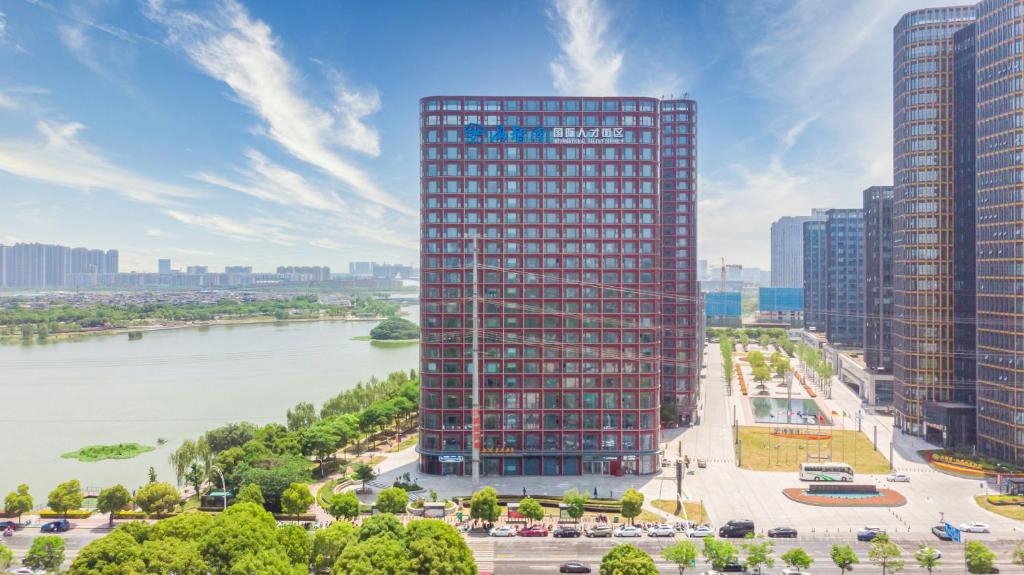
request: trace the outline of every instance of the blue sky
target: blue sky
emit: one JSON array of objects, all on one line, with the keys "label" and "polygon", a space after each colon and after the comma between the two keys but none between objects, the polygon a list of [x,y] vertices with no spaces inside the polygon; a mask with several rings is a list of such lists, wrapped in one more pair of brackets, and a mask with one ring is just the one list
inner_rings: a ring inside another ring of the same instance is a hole
[{"label": "blue sky", "polygon": [[350,260],[416,262],[418,189],[417,100],[433,94],[688,94],[699,101],[699,257],[767,267],[769,222],[783,215],[809,213],[812,207],[858,207],[863,187],[891,183],[891,29],[903,12],[929,4],[907,1],[773,1],[544,0],[535,2],[401,1],[263,1],[89,0],[67,4],[40,0],[0,1],[0,243],[35,241],[120,249],[125,270],[155,270],[157,257],[172,257],[176,266],[242,264],[264,270],[280,264],[325,264],[341,271]]}]

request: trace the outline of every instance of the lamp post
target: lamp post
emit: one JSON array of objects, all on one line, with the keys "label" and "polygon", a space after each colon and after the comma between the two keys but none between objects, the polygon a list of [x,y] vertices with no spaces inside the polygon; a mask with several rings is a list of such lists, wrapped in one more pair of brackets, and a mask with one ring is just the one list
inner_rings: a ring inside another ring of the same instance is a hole
[{"label": "lamp post", "polygon": [[227,506],[227,495],[226,484],[224,476],[222,472],[219,467],[215,466],[211,466],[211,470],[216,471],[221,480],[222,486],[223,508],[226,512]]}]

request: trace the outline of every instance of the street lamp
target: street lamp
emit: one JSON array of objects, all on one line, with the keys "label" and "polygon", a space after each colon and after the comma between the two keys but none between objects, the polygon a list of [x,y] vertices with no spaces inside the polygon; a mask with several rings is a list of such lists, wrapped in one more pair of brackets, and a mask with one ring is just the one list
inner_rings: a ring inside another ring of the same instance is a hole
[{"label": "street lamp", "polygon": [[227,495],[226,484],[223,473],[218,466],[211,466],[211,470],[216,471],[219,476],[221,480],[222,486],[223,508],[226,512],[227,506]]}]

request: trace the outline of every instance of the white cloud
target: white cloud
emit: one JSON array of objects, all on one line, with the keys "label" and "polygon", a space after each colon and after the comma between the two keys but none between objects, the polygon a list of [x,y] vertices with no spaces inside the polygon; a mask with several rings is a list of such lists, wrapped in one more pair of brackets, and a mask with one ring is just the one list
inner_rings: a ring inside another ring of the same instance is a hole
[{"label": "white cloud", "polygon": [[363,120],[379,108],[379,98],[374,91],[361,92],[343,82],[337,74],[334,78],[337,97],[329,110],[317,105],[301,95],[296,72],[280,53],[278,42],[269,26],[261,21],[251,19],[245,8],[233,0],[222,0],[216,9],[202,14],[174,9],[160,0],[149,0],[147,14],[150,19],[163,25],[167,30],[169,43],[182,49],[199,69],[210,76],[227,84],[241,101],[263,120],[266,135],[294,157],[317,167],[346,185],[355,194],[401,213],[414,214],[416,209],[380,189],[368,174],[339,153],[339,147],[375,156],[380,153],[377,131]]},{"label": "white cloud", "polygon": [[559,55],[550,65],[555,87],[560,93],[568,95],[615,95],[617,91],[617,81],[622,67],[624,55],[617,47],[614,40],[608,37],[608,25],[610,16],[600,0],[554,0],[554,10],[549,12],[561,50]]},{"label": "white cloud", "polygon": [[100,190],[113,192],[138,202],[160,205],[171,205],[176,198],[197,197],[195,192],[183,187],[159,181],[112,163],[100,152],[79,140],[79,133],[85,128],[82,124],[74,122],[63,123],[48,121],[38,121],[37,129],[42,138],[35,141],[0,140],[0,170],[22,177],[85,191]]},{"label": "white cloud", "polygon": [[0,91],[0,109],[16,109],[18,106],[16,101],[4,92]]},{"label": "white cloud", "polygon": [[2,12],[0,12],[0,43],[7,41],[7,20],[6,15]]},{"label": "white cloud", "polygon": [[167,237],[167,233],[159,228],[147,228],[144,233],[147,237],[160,238]]},{"label": "white cloud", "polygon": [[284,222],[265,219],[257,219],[244,222],[217,214],[198,214],[176,209],[166,209],[163,214],[177,221],[187,225],[203,229],[214,234],[239,240],[252,242],[259,241],[268,241],[272,243],[283,245],[293,245],[297,238],[282,229],[292,227]]},{"label": "white cloud", "polygon": [[334,193],[314,187],[300,174],[275,163],[259,152],[253,149],[247,149],[245,154],[249,161],[249,168],[241,171],[244,181],[239,181],[204,172],[197,175],[197,179],[211,184],[255,197],[260,199],[285,205],[340,212],[346,208],[345,203]]}]

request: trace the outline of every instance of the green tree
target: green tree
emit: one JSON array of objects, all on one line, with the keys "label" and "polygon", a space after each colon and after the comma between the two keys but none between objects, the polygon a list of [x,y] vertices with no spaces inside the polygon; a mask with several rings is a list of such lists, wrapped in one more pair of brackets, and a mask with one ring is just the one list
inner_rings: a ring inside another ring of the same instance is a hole
[{"label": "green tree", "polygon": [[277,523],[273,515],[254,503],[239,503],[231,506],[225,511],[214,517],[197,541],[200,555],[209,565],[211,571],[216,574],[229,573],[232,566],[237,564],[244,557],[257,554],[261,550],[274,548],[277,544],[276,535]]},{"label": "green tree", "polygon": [[763,384],[771,379],[771,371],[769,367],[765,365],[760,365],[753,367],[752,372],[753,379],[757,382]]},{"label": "green tree", "polygon": [[290,431],[298,431],[311,426],[319,420],[315,406],[309,402],[300,402],[292,408],[288,409],[286,414],[287,426]]},{"label": "green tree", "polygon": [[285,514],[294,516],[296,522],[299,515],[307,512],[314,501],[313,496],[307,484],[299,483],[293,483],[290,487],[283,492],[281,496],[281,506],[282,510]]},{"label": "green tree", "polygon": [[319,529],[314,532],[310,563],[314,573],[329,573],[343,549],[354,536],[355,527],[348,523],[339,523],[331,525],[325,529]]},{"label": "green tree", "polygon": [[81,507],[83,498],[83,492],[79,480],[70,480],[58,485],[48,496],[48,507],[55,512],[64,514],[64,518],[67,519],[67,513],[72,510],[77,510]]},{"label": "green tree", "polygon": [[141,557],[146,567],[145,573],[156,575],[209,575],[210,568],[200,555],[194,542],[176,538],[171,537],[164,539],[142,541],[141,546]]},{"label": "green tree", "polygon": [[408,494],[404,489],[397,487],[391,487],[381,491],[378,495],[376,506],[379,511],[385,513],[390,513],[398,515],[405,513],[409,500]]},{"label": "green tree", "polygon": [[404,340],[419,339],[420,335],[420,329],[418,325],[408,320],[401,318],[391,318],[383,321],[373,328],[370,332],[371,338],[375,340]]},{"label": "green tree", "polygon": [[97,498],[96,507],[101,512],[109,514],[109,525],[112,527],[114,523],[114,516],[116,512],[130,508],[132,501],[132,497],[129,491],[123,486],[120,484],[101,490]]},{"label": "green tree", "polygon": [[722,571],[726,565],[738,563],[738,550],[732,543],[709,536],[704,539],[702,554],[706,561],[710,563],[715,571]]},{"label": "green tree", "polygon": [[624,493],[620,503],[620,514],[625,518],[629,519],[631,523],[641,513],[644,500],[644,495],[632,488],[630,488]]},{"label": "green tree", "polygon": [[774,545],[771,541],[745,542],[742,547],[746,555],[744,562],[744,567],[757,573],[761,573],[762,568],[770,568],[774,567],[775,560],[772,556]]},{"label": "green tree", "polygon": [[184,441],[181,446],[170,455],[169,460],[175,472],[176,480],[179,484],[184,480],[189,469],[194,465],[198,465],[204,469],[209,467],[213,458],[209,445],[203,440],[198,441],[189,439]]},{"label": "green tree", "polygon": [[583,516],[585,512],[585,507],[589,497],[581,493],[575,488],[564,493],[562,502],[566,505],[566,514],[575,521],[578,522]]},{"label": "green tree", "polygon": [[802,548],[798,547],[794,547],[783,554],[780,558],[786,565],[792,568],[800,570],[805,570],[810,568],[814,561],[812,557]]},{"label": "green tree", "polygon": [[335,495],[329,500],[328,513],[336,518],[342,518],[351,520],[359,516],[360,512],[360,503],[358,498],[354,492],[350,491]]},{"label": "green tree", "polygon": [[148,470],[148,483],[155,483],[158,481],[157,474],[154,467],[150,466]]},{"label": "green tree", "polygon": [[184,477],[187,484],[193,488],[194,493],[197,498],[201,496],[201,490],[203,483],[209,472],[209,469],[204,470],[198,463],[194,462],[190,466]]},{"label": "green tree", "polygon": [[658,575],[658,570],[653,560],[648,554],[631,544],[620,544],[615,546],[602,557],[599,571],[600,575]]},{"label": "green tree", "polygon": [[376,475],[372,467],[365,463],[361,462],[354,467],[354,478],[362,482],[362,491],[366,493],[366,482],[374,479]]},{"label": "green tree", "polygon": [[411,573],[415,575],[476,575],[478,571],[473,555],[465,540],[455,528],[441,521],[430,519],[419,519],[409,522],[406,531],[406,544],[409,553]]},{"label": "green tree", "polygon": [[869,550],[869,557],[872,562],[876,564],[882,569],[883,575],[887,575],[890,571],[897,572],[903,569],[904,565],[904,561],[900,559],[902,552],[900,548],[889,540],[888,536],[883,534],[876,537],[871,543]]},{"label": "green tree", "polygon": [[695,565],[698,552],[697,546],[691,541],[687,539],[671,544],[662,550],[662,556],[665,560],[675,564],[679,570],[679,574],[683,575],[687,568]]},{"label": "green tree", "polygon": [[930,575],[934,568],[938,566],[939,562],[939,553],[934,549],[922,543],[919,548],[915,553],[915,558],[920,567],[927,570]]},{"label": "green tree", "polygon": [[137,490],[135,500],[140,509],[148,515],[155,514],[158,520],[162,514],[171,513],[181,501],[181,497],[176,487],[168,483],[156,482],[158,483],[149,483]]},{"label": "green tree", "polygon": [[1021,541],[1016,544],[1014,549],[1011,553],[1011,560],[1013,564],[1018,565],[1024,568],[1024,541]]},{"label": "green tree", "polygon": [[8,548],[2,544],[0,544],[0,572],[8,568],[13,562],[13,552]]},{"label": "green tree", "polygon": [[470,516],[472,519],[492,523],[496,521],[500,515],[500,508],[496,491],[491,487],[488,486],[481,489],[472,495],[470,505]]},{"label": "green tree", "polygon": [[21,562],[27,567],[48,572],[53,571],[58,571],[65,558],[64,552],[65,546],[64,541],[60,536],[52,535],[43,535],[34,539],[29,550]]},{"label": "green tree", "polygon": [[231,565],[230,570],[226,571],[226,575],[251,575],[260,574],[289,575],[308,575],[308,570],[305,566],[293,564],[287,554],[281,549],[272,548],[259,550],[255,553],[244,555]]},{"label": "green tree", "polygon": [[859,559],[850,545],[832,545],[830,549],[830,556],[836,566],[844,573],[848,571],[852,571],[855,565],[859,563]]},{"label": "green tree", "polygon": [[405,527],[394,515],[385,513],[372,516],[364,520],[357,532],[357,537],[361,542],[371,538],[383,535],[398,540],[404,540],[405,536]]},{"label": "green tree", "polygon": [[545,513],[543,508],[537,500],[529,497],[525,497],[520,501],[520,505],[518,511],[524,517],[528,519],[531,525],[533,521],[542,520],[544,517]]},{"label": "green tree", "polygon": [[306,483],[311,477],[309,470],[309,462],[306,458],[295,455],[270,455],[257,457],[249,461],[245,461],[239,464],[228,479],[228,488],[236,492],[243,486],[251,484],[258,484],[265,499],[264,507],[268,510],[276,512],[281,510],[281,495],[293,483]]},{"label": "green tree", "polygon": [[983,543],[979,541],[968,541],[964,548],[965,560],[969,574],[986,574],[991,572],[996,555]]},{"label": "green tree", "polygon": [[261,487],[258,484],[252,483],[242,487],[238,492],[234,500],[234,504],[248,502],[254,503],[263,507],[265,504],[265,499],[263,495]]},{"label": "green tree", "polygon": [[404,575],[410,572],[410,562],[407,550],[401,540],[385,535],[380,535],[348,544],[341,553],[332,571],[335,575]]},{"label": "green tree", "polygon": [[320,467],[319,476],[324,478],[324,462],[326,458],[334,454],[341,442],[341,438],[336,429],[329,421],[321,421],[299,431],[299,441],[303,455],[316,457]]},{"label": "green tree", "polygon": [[17,515],[20,524],[22,514],[32,510],[34,502],[32,497],[29,492],[29,487],[25,484],[20,484],[15,491],[8,494],[4,500],[4,512],[9,515]]},{"label": "green tree", "polygon": [[141,556],[141,548],[139,544],[131,535],[121,531],[114,531],[106,536],[91,542],[82,549],[72,563],[69,573],[73,575],[102,575],[110,573],[114,573],[127,575],[142,574],[146,568]]},{"label": "green tree", "polygon": [[279,527],[276,534],[278,543],[293,564],[302,565],[306,565],[310,560],[312,548],[312,541],[308,532],[302,527],[298,525],[284,525]]}]

